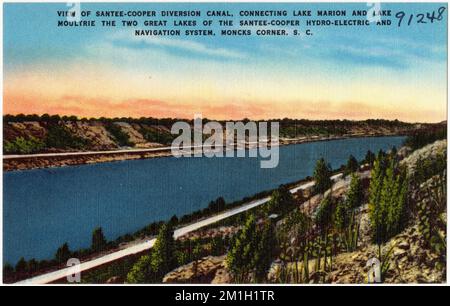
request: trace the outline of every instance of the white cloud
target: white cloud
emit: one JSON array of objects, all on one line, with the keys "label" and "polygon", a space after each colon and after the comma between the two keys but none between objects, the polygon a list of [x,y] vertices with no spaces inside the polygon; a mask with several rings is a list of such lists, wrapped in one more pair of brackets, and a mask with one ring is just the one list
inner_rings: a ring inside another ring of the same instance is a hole
[{"label": "white cloud", "polygon": [[206,44],[190,40],[177,39],[173,38],[165,38],[153,36],[134,36],[134,33],[127,32],[123,31],[115,34],[109,38],[113,42],[135,43],[140,42],[145,44],[148,46],[154,46],[182,50],[210,56],[232,59],[241,59],[246,57],[246,55],[240,52],[233,50],[225,48],[219,48],[211,47]]}]

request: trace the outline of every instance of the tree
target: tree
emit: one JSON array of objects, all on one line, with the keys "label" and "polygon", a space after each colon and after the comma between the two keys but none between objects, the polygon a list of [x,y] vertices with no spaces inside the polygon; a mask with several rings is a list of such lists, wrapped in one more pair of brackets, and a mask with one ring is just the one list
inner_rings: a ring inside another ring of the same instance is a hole
[{"label": "tree", "polygon": [[230,249],[227,255],[227,265],[233,275],[236,282],[239,283],[248,280],[249,274],[253,269],[255,264],[254,253],[258,247],[256,224],[254,216],[250,215],[245,223],[244,227],[239,232],[232,241]]},{"label": "tree", "polygon": [[331,166],[325,162],[326,161],[322,158],[317,161],[314,172],[314,177],[315,183],[314,188],[315,192],[319,193],[323,193],[327,190],[332,187],[331,175],[332,171],[331,170]]},{"label": "tree", "polygon": [[101,251],[102,251],[106,248],[107,244],[107,243],[106,239],[104,235],[101,227],[97,227],[99,228],[94,229],[92,236],[92,240],[91,249],[96,252]]},{"label": "tree", "polygon": [[27,265],[27,269],[29,273],[33,273],[39,270],[39,263],[35,260],[37,259],[32,258],[32,259],[28,261]]},{"label": "tree", "polygon": [[59,263],[57,264],[62,264],[66,262],[71,257],[71,253],[67,242],[62,245],[62,246],[58,248],[56,253],[55,256],[55,260]]},{"label": "tree", "polygon": [[168,272],[176,265],[175,248],[175,241],[173,237],[173,229],[171,223],[167,223],[162,225],[160,229],[153,248],[151,255],[151,265],[152,271],[154,271],[157,277],[161,278]]},{"label": "tree", "polygon": [[149,255],[145,255],[141,257],[140,257],[136,263],[133,266],[127,275],[126,282],[135,284],[136,283],[150,283],[154,281],[153,276],[153,272],[151,268],[151,258]]},{"label": "tree", "polygon": [[258,232],[258,244],[257,249],[255,253],[254,260],[255,278],[257,282],[262,282],[266,280],[267,274],[271,266],[272,261],[274,252],[274,247],[276,242],[275,239],[274,225],[270,219],[265,222],[262,232]]},{"label": "tree", "polygon": [[4,280],[8,278],[13,277],[14,272],[14,268],[11,264],[7,263],[5,263],[3,269],[3,278]]},{"label": "tree", "polygon": [[175,215],[173,215],[169,221],[169,223],[170,223],[174,226],[176,226],[178,224],[179,220],[177,216]]},{"label": "tree", "polygon": [[214,256],[218,256],[224,254],[226,251],[225,245],[224,241],[221,236],[217,236],[211,239],[211,254]]},{"label": "tree", "polygon": [[370,223],[372,226],[373,233],[376,241],[381,243],[380,239],[375,238],[377,237],[381,237],[381,227],[379,226],[381,223],[383,218],[383,214],[381,204],[381,193],[383,186],[384,177],[385,175],[383,167],[384,161],[384,157],[380,153],[374,162],[373,167],[371,171],[371,179],[369,189],[369,211]]},{"label": "tree", "polygon": [[398,151],[396,147],[397,146],[393,146],[390,152],[390,156],[391,154],[392,158],[396,158],[398,153]]},{"label": "tree", "polygon": [[165,274],[175,267],[177,263],[177,254],[179,257],[179,252],[175,252],[175,241],[173,237],[173,229],[170,222],[161,226],[155,243],[149,255],[142,256],[134,265],[127,275],[127,283],[147,283],[160,282]]},{"label": "tree", "polygon": [[271,196],[271,200],[267,203],[266,207],[266,211],[267,215],[274,214],[274,213],[283,214],[287,212],[294,206],[295,202],[292,195],[289,190],[282,184],[278,189],[273,192]]},{"label": "tree", "polygon": [[15,272],[18,273],[25,273],[27,270],[27,263],[26,261],[22,256],[17,263],[15,267]]},{"label": "tree", "polygon": [[370,164],[368,165],[372,167],[376,157],[374,153],[372,151],[368,150],[365,157],[364,162]]},{"label": "tree", "polygon": [[363,190],[360,178],[357,174],[353,173],[351,179],[349,190],[347,194],[346,201],[347,205],[350,209],[354,209],[358,207],[362,204],[364,193],[363,195]]},{"label": "tree", "polygon": [[350,155],[346,165],[344,174],[347,175],[353,173],[357,171],[359,167],[358,161],[356,159],[353,155]]},{"label": "tree", "polygon": [[320,231],[324,236],[328,234],[328,230],[331,225],[332,225],[333,209],[333,204],[331,196],[328,196],[323,199],[318,208],[314,217],[314,220]]},{"label": "tree", "polygon": [[[375,161],[369,190],[369,212],[370,222],[375,242],[380,245],[399,232],[403,225],[404,218],[406,211],[406,205],[408,189],[409,186],[405,168],[399,168],[397,161],[387,156],[379,156],[385,160],[380,162],[379,158]],[[388,166],[384,171],[381,166],[383,164]]]},{"label": "tree", "polygon": [[337,229],[341,232],[345,230],[349,223],[349,219],[351,211],[347,201],[339,201],[336,206],[335,217],[335,224]]}]

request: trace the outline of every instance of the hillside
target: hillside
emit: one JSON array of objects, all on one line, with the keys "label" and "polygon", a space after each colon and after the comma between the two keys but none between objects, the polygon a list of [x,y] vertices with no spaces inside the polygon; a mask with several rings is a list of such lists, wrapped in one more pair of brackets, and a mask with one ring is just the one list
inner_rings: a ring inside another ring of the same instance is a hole
[{"label": "hillside", "polygon": [[[21,115],[13,116],[7,115],[3,117],[4,154],[19,154],[42,153],[76,151],[90,151],[111,150],[123,148],[152,148],[170,145],[175,136],[170,133],[171,126],[180,119],[128,118],[119,118],[79,119],[73,116]],[[376,120],[356,121],[340,120],[318,121],[282,119],[275,121],[280,122],[280,137],[282,142],[313,140],[323,136],[329,137],[356,136],[394,135],[407,133],[418,128],[418,125],[405,123],[398,121]],[[191,125],[193,121],[188,121]]]},{"label": "hillside", "polygon": [[[356,227],[350,227],[352,235],[356,233],[354,245],[341,247],[338,242],[335,246],[333,241],[339,241],[341,233],[332,230],[327,243],[320,239],[311,244],[304,245],[304,240],[311,240],[310,234],[304,236],[303,220],[316,221],[321,213],[324,196],[318,195],[304,202],[302,195],[296,195],[296,203],[305,214],[302,218],[292,218],[296,214],[291,212],[277,222],[275,227],[278,249],[270,260],[267,273],[262,278],[263,282],[278,283],[368,283],[369,267],[368,262],[374,258],[381,258],[381,280],[386,283],[441,283],[446,281],[446,208],[445,171],[445,158],[447,146],[446,140],[440,140],[415,151],[402,160],[401,164],[407,168],[410,185],[409,194],[401,227],[394,233],[379,245],[374,242],[374,230],[371,224],[370,190],[368,182],[361,181],[365,195],[360,206],[355,209],[354,220],[359,220]],[[169,283],[233,283],[233,273],[229,265],[229,252],[228,255],[213,254],[181,266],[166,274],[162,281]],[[349,198],[350,184],[337,184],[333,188],[332,212],[331,223],[339,219],[339,204]],[[255,273],[250,270],[244,282],[254,282]],[[424,158],[429,161],[426,169],[421,169]],[[207,239],[205,235],[193,239]],[[288,239],[284,246],[283,237]],[[244,233],[242,229],[237,235]],[[404,157],[399,153],[398,158]],[[306,253],[302,254],[303,247]]]}]

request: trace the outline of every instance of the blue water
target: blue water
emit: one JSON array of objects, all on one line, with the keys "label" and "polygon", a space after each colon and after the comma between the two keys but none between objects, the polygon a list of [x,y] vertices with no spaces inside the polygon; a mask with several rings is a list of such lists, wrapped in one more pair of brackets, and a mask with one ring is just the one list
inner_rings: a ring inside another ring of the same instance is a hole
[{"label": "blue water", "polygon": [[66,241],[72,250],[88,247],[90,243],[92,230],[100,225],[108,239],[114,239],[121,235],[133,232],[154,221],[169,219],[174,214],[180,216],[205,207],[212,200],[222,196],[228,202],[235,201],[262,191],[275,188],[281,184],[296,181],[312,174],[317,158],[324,157],[335,169],[346,162],[350,153],[360,161],[369,149],[376,153],[379,149],[387,150],[394,146],[399,147],[405,137],[381,137],[377,138],[358,138],[284,146],[280,147],[280,159],[278,167],[271,169],[260,169],[260,158],[161,158],[104,163],[60,168],[7,172],[3,173],[4,189],[4,231],[3,244],[4,262],[15,264],[20,257],[42,259],[52,259],[56,249]]}]

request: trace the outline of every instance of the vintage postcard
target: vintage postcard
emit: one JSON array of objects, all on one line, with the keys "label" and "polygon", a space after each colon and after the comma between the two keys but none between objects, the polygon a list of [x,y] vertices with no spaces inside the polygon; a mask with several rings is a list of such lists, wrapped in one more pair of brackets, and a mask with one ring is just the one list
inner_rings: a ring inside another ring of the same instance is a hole
[{"label": "vintage postcard", "polygon": [[[448,4],[444,2],[365,3],[287,2],[92,2],[48,3],[3,2],[2,205],[2,284],[241,284],[290,284],[445,284],[447,280],[447,194]],[[252,300],[273,301],[279,298],[276,286],[268,290],[208,292],[214,286],[172,287],[174,301]]]}]

